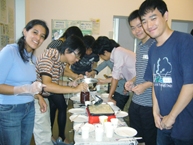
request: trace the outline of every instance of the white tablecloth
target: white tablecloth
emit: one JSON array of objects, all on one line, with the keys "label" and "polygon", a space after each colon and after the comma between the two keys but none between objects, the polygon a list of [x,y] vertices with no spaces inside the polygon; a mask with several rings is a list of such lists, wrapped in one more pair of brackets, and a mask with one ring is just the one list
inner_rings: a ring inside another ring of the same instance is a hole
[{"label": "white tablecloth", "polygon": [[[75,131],[74,136],[75,145],[136,145],[139,143],[133,138],[128,138],[127,139],[127,140],[120,140],[122,139],[126,139],[126,138],[124,137],[119,136],[114,133],[112,138],[107,138],[105,134],[103,132],[103,140],[101,142],[95,141],[95,131],[91,132],[90,131],[89,138],[87,139],[82,139],[82,136]],[[119,120],[118,127],[127,126],[126,122],[124,122],[123,118],[119,118]],[[114,111],[118,110],[119,108],[115,106],[113,107],[112,107]],[[75,103],[74,106],[75,108],[80,107],[78,106],[80,105]],[[74,127],[76,124],[78,123],[74,123]],[[84,106],[81,108],[85,108]]]},{"label": "white tablecloth", "polygon": [[[107,138],[105,134],[103,132],[103,140],[101,141],[95,141],[95,131],[94,131],[89,134],[89,138],[87,139],[82,139],[82,136],[76,132],[75,131],[74,137],[75,145],[137,145],[138,143],[135,139],[129,138],[127,139],[129,140],[120,140],[122,139],[126,139],[126,138],[119,136],[114,133],[112,138]],[[123,121],[121,121],[121,126],[127,126],[125,122]],[[76,123],[73,124],[76,125]],[[121,118],[120,120],[122,120]]]}]

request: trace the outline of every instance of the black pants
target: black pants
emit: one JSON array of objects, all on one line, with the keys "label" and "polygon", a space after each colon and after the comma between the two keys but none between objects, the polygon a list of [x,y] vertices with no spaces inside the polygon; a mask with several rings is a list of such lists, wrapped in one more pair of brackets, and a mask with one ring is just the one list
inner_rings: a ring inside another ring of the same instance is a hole
[{"label": "black pants", "polygon": [[116,102],[116,106],[117,106],[122,110],[123,110],[125,105],[127,102],[129,98],[129,95],[122,95],[116,92],[114,92],[114,94],[113,98]]},{"label": "black pants", "polygon": [[53,128],[55,117],[56,111],[58,108],[58,121],[59,135],[63,140],[65,139],[65,135],[64,131],[65,133],[66,117],[66,113],[67,107],[63,94],[53,94],[48,97],[50,106],[50,112],[51,128],[53,132]]},{"label": "black pants", "polygon": [[138,133],[137,134],[136,136],[144,138],[142,140],[138,140],[139,143],[144,142],[145,142],[145,145],[156,145],[157,129],[155,126],[154,120],[152,107],[142,106],[137,104],[132,101],[129,108],[129,114],[130,126],[136,129]]}]

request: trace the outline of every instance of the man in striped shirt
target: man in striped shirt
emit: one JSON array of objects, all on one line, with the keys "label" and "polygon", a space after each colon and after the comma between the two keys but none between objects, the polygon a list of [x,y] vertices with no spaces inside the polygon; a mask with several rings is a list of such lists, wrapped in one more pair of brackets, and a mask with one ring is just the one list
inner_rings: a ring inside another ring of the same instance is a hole
[{"label": "man in striped shirt", "polygon": [[[151,95],[152,91],[152,84],[151,82],[147,82],[143,79],[147,64],[148,60],[148,51],[151,46],[155,41],[148,36],[143,29],[142,26],[138,12],[138,10],[136,10],[132,12],[128,18],[128,22],[130,26],[132,34],[138,39],[141,40],[141,41],[138,46],[136,53],[136,77],[129,81],[125,84],[125,88],[129,91],[133,91],[134,93],[129,109],[130,126],[136,129],[138,133],[137,136],[139,136],[143,138],[142,140],[139,140],[139,143],[145,142],[145,145],[156,145],[156,134],[157,130],[155,126],[154,121],[152,109],[152,99]],[[135,83],[137,85],[134,85],[134,81]]]},{"label": "man in striped shirt", "polygon": [[[73,93],[77,93],[83,91],[87,91],[87,87],[89,86],[83,83],[75,87],[72,87],[72,83],[64,82],[59,80],[59,79],[63,74],[64,69],[66,64],[70,64],[69,65],[73,64],[78,61],[84,56],[86,50],[84,44],[80,38],[76,36],[71,36],[66,39],[66,41],[59,46],[58,49],[51,48],[46,50],[40,57],[38,57],[36,65],[37,79],[39,81],[46,85],[46,86],[43,91],[42,96],[44,96],[46,101],[49,105],[47,97],[48,98],[52,98],[53,97],[57,98],[57,96],[53,96],[53,92],[54,94]],[[37,145],[53,145],[52,141],[51,140],[51,131],[50,116],[50,112],[48,111],[44,113],[41,113],[37,103],[35,105],[36,111],[35,118],[34,133],[35,141]],[[65,110],[66,110],[66,105],[65,100],[60,102],[60,106]],[[60,144],[62,144],[66,145],[67,143],[66,139],[64,134],[59,137],[64,138]],[[65,123],[63,121],[64,127],[62,130],[64,133]],[[65,113],[63,117],[67,118]],[[48,110],[49,110],[49,106],[48,106]]]}]

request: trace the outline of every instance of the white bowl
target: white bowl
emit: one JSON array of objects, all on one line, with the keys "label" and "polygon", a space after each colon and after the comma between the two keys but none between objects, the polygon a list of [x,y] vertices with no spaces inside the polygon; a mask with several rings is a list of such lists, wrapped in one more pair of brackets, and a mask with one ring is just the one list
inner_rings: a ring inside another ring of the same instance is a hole
[{"label": "white bowl", "polygon": [[84,82],[88,84],[94,84],[95,82],[95,85],[98,81],[98,79],[94,78],[86,78],[81,80],[83,81],[81,82]]}]

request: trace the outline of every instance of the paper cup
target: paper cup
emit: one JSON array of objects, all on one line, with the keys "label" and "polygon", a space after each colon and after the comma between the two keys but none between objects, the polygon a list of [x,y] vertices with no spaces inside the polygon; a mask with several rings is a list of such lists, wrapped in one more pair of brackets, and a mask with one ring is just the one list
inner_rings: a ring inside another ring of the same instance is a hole
[{"label": "paper cup", "polygon": [[102,141],[103,139],[103,131],[104,133],[103,126],[100,124],[96,124],[95,127],[95,140],[98,141]]},{"label": "paper cup", "polygon": [[104,123],[106,136],[108,138],[112,138],[113,136],[114,130],[111,122],[106,122]]},{"label": "paper cup", "polygon": [[107,122],[108,116],[102,115],[103,116],[99,116],[99,120],[102,125],[105,123],[103,122]]},{"label": "paper cup", "polygon": [[91,105],[91,101],[85,101],[85,107],[88,107],[86,106]]},{"label": "paper cup", "polygon": [[116,129],[118,125],[118,119],[116,118],[111,118],[111,122],[114,130],[115,129]]},{"label": "paper cup", "polygon": [[89,137],[89,127],[87,126],[83,126],[82,128],[81,126],[82,134],[82,138],[84,139],[88,139]]}]

